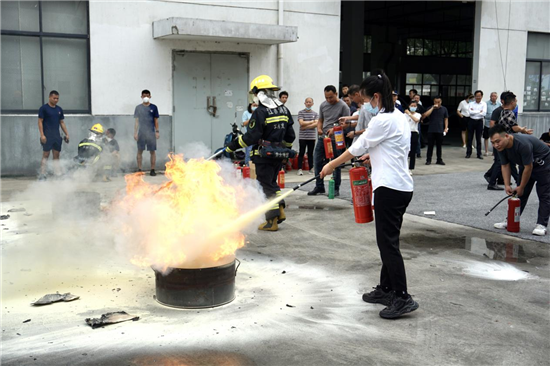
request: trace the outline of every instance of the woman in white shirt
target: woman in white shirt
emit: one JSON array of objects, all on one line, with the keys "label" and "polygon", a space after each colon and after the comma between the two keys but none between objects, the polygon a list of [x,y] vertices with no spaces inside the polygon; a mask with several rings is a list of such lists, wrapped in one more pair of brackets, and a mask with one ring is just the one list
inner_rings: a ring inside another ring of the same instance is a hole
[{"label": "woman in white shirt", "polygon": [[[361,85],[361,92],[365,102],[364,107],[374,116],[370,121],[367,129],[341,156],[325,165],[321,173],[321,178],[333,173],[334,168],[356,156],[361,156],[372,165],[372,180],[374,195],[376,238],[383,265],[381,270],[380,283],[374,290],[363,295],[363,301],[371,303],[378,303],[388,306],[379,313],[382,318],[397,318],[418,308],[418,303],[412,299],[407,290],[405,267],[399,248],[399,236],[404,214],[413,196],[413,181],[408,170],[408,157],[410,149],[411,131],[405,115],[394,107],[391,84],[387,76],[381,70],[366,78]],[[369,154],[363,155],[368,150]]]},{"label": "woman in white shirt", "polygon": [[409,108],[405,110],[405,116],[409,124],[411,132],[411,146],[409,156],[409,174],[412,175],[412,171],[415,168],[416,152],[418,145],[418,135],[419,123],[421,119],[421,113],[416,113],[417,107],[417,102],[413,100],[409,105]]},{"label": "woman in white shirt", "polygon": [[466,136],[466,132],[468,127],[469,115],[469,103],[474,100],[474,96],[470,92],[465,99],[461,101],[457,109],[457,113],[461,120],[462,139],[463,143],[463,148],[466,148],[466,142],[467,144]]}]

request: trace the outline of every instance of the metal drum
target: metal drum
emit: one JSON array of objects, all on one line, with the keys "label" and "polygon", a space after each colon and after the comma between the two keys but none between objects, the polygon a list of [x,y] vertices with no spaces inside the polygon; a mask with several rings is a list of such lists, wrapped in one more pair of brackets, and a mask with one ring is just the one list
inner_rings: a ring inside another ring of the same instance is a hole
[{"label": "metal drum", "polygon": [[231,262],[217,267],[189,269],[179,268],[173,268],[166,276],[155,270],[156,294],[156,300],[160,303],[167,306],[181,308],[209,308],[227,304],[235,299],[235,282],[236,272],[238,268],[236,265],[236,259]]}]

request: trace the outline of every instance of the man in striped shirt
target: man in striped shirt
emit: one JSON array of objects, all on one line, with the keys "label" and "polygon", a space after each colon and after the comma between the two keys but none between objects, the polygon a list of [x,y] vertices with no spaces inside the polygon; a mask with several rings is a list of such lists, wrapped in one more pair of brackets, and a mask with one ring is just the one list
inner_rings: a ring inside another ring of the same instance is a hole
[{"label": "man in striped shirt", "polygon": [[299,138],[298,175],[303,175],[302,167],[303,162],[303,158],[307,148],[308,163],[310,168],[309,173],[312,174],[313,166],[313,154],[316,138],[317,140],[317,130],[316,132],[317,124],[318,114],[311,109],[314,103],[313,98],[309,97],[305,99],[305,109],[299,111],[298,116],[298,120],[300,125]]}]

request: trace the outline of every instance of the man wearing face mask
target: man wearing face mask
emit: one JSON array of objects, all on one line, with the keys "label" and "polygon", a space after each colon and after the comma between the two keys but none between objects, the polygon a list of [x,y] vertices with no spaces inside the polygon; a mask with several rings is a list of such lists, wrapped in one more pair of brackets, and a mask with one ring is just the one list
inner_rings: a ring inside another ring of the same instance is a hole
[{"label": "man wearing face mask", "polygon": [[137,155],[138,172],[142,172],[142,158],[143,152],[146,148],[150,153],[150,159],[151,167],[150,176],[156,176],[155,168],[156,160],[156,140],[159,139],[159,126],[158,122],[159,114],[157,106],[151,103],[150,104],[151,94],[149,90],[143,90],[141,94],[142,100],[142,104],[136,106],[134,114],[135,121],[134,138],[137,142],[137,146],[138,150]]}]

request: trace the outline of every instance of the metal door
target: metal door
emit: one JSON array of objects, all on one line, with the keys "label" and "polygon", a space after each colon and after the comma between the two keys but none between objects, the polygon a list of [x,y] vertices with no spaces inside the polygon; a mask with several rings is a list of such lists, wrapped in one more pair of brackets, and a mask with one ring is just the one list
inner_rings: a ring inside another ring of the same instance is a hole
[{"label": "metal door", "polygon": [[231,123],[236,122],[240,128],[243,111],[247,108],[248,94],[248,55],[238,54],[176,52],[174,59],[174,144],[176,152],[181,152],[183,146],[191,142],[201,141],[213,151],[218,148],[223,146],[225,135],[231,132]]}]

